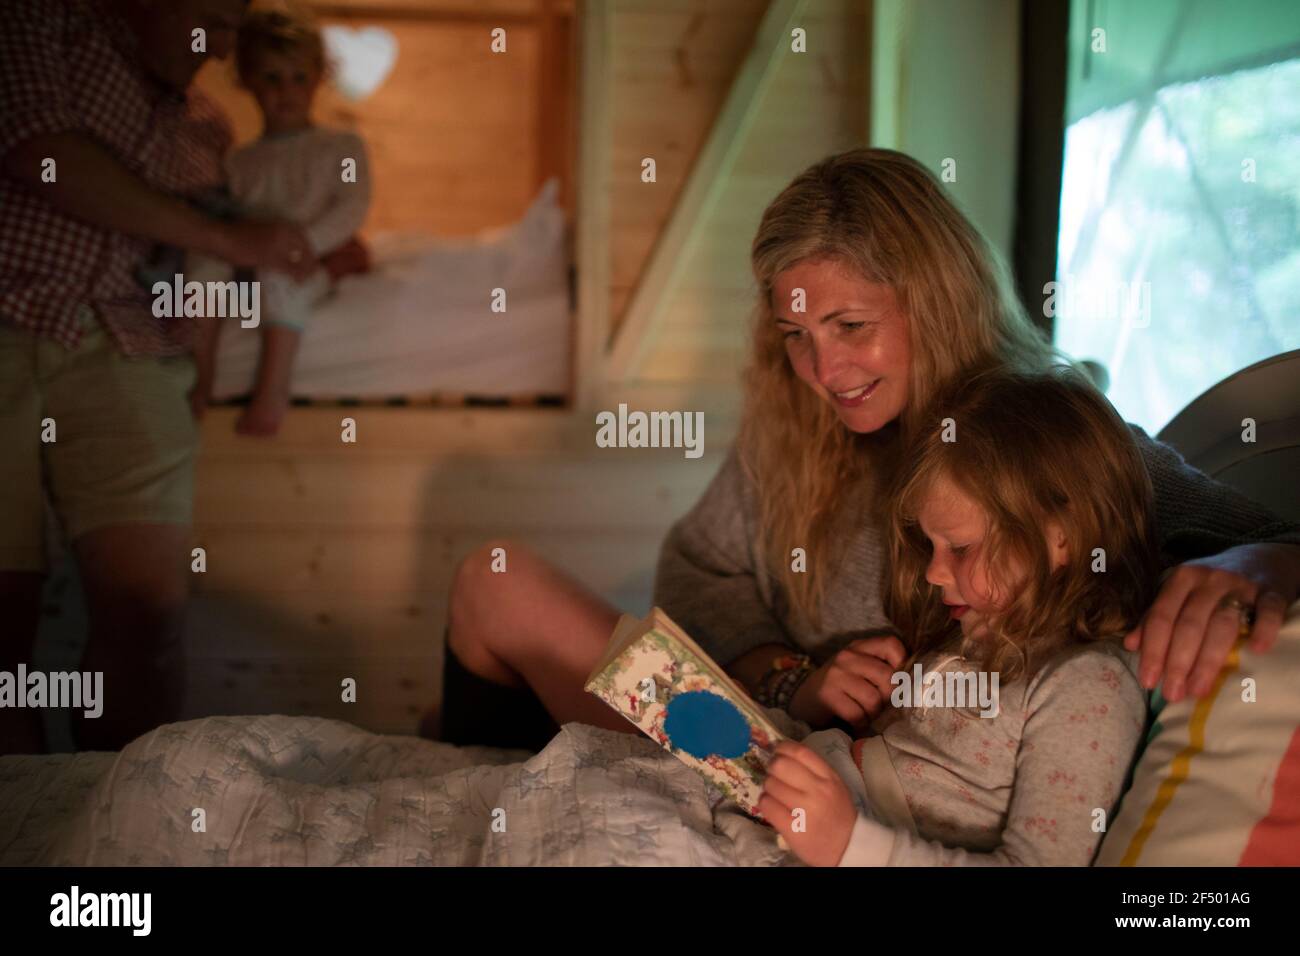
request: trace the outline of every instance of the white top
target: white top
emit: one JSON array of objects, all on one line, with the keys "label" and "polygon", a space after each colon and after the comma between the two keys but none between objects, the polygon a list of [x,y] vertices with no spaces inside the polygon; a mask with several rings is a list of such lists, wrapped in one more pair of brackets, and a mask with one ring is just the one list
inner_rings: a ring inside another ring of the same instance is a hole
[{"label": "white top", "polygon": [[[245,214],[260,218],[285,219],[305,227],[312,249],[318,257],[339,248],[359,231],[367,214],[371,194],[370,175],[364,141],[352,132],[313,127],[298,131],[264,137],[234,151],[227,159],[230,190]],[[344,181],[344,161],[355,160],[355,181]]]}]

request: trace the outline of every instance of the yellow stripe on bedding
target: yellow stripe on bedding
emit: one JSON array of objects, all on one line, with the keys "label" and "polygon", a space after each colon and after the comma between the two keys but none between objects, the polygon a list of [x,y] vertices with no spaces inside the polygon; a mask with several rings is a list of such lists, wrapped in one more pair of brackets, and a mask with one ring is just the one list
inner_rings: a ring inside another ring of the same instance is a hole
[{"label": "yellow stripe on bedding", "polygon": [[1212,693],[1196,705],[1189,723],[1189,742],[1171,762],[1169,776],[1161,782],[1155,797],[1120,862],[1120,866],[1136,866],[1146,842],[1155,829],[1162,813],[1172,801],[1177,789],[1189,776],[1192,758],[1204,750],[1206,725],[1213,707],[1228,677],[1240,666],[1240,649],[1244,641],[1239,639],[1230,653],[1213,686]]}]

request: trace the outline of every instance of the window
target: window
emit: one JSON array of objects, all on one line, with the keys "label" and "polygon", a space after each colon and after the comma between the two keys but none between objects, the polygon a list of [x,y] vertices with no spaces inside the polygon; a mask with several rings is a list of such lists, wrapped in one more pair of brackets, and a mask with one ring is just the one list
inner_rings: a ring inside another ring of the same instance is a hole
[{"label": "window", "polygon": [[1154,434],[1204,390],[1247,365],[1300,346],[1300,5],[1259,0],[1230,4],[1144,0],[1090,0],[1072,8],[1070,66],[1056,287],[1044,305],[1055,320],[1056,343],[1074,358],[1098,360],[1110,374],[1109,397],[1123,416]]}]

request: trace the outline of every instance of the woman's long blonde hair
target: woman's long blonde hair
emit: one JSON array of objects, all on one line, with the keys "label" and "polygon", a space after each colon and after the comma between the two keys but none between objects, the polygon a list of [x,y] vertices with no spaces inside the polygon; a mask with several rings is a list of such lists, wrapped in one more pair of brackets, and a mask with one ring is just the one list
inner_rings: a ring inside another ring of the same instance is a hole
[{"label": "woman's long blonde hair", "polygon": [[[941,601],[941,589],[925,580],[933,548],[917,522],[920,509],[942,476],[978,505],[989,523],[977,558],[986,565],[993,589],[1011,598],[987,619],[988,637],[967,644],[966,655],[1007,681],[1032,673],[1064,645],[1117,638],[1135,626],[1153,597],[1159,568],[1154,526],[1152,484],[1132,433],[1109,403],[1081,374],[1062,367],[1045,373],[1017,374],[994,370],[963,381],[937,397],[915,442],[909,446],[889,491],[890,578],[885,609],[912,655],[907,664],[958,637],[962,631]],[[1064,532],[1067,560],[1063,567],[1052,569],[1045,532],[1052,521]],[[1007,572],[1013,560],[1024,569],[1024,580],[1012,581]]]},{"label": "woman's long blonde hair", "polygon": [[[857,149],[825,159],[798,176],[766,209],[752,246],[752,264],[759,291],[750,364],[744,373],[745,395],[739,438],[742,465],[757,492],[768,571],[783,584],[793,610],[817,628],[827,572],[837,561],[846,535],[834,535],[836,519],[871,520],[879,515],[881,480],[887,480],[898,438],[907,440],[935,392],[959,377],[990,367],[1040,371],[1060,360],[1014,296],[1000,260],[927,169],[905,154],[883,149]],[[912,354],[907,405],[896,423],[873,435],[853,434],[822,399],[795,376],[773,318],[772,289],[777,276],[798,262],[836,259],[866,280],[891,286],[907,322]],[[806,573],[793,572],[789,555],[796,546],[806,550]]]}]

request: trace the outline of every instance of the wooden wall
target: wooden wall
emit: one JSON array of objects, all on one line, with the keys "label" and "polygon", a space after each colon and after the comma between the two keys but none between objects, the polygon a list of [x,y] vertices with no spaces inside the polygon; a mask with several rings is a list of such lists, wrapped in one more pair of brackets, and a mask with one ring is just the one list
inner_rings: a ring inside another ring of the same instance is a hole
[{"label": "wooden wall", "polygon": [[[859,0],[810,0],[796,21],[807,33],[807,53],[792,53],[787,34],[773,64],[774,75],[765,95],[753,105],[754,115],[710,213],[695,224],[695,234],[681,274],[664,299],[661,319],[651,333],[643,359],[629,376],[636,381],[683,383],[733,383],[746,360],[755,290],[749,263],[750,244],[766,206],[794,176],[826,155],[866,143],[868,35],[867,4]],[[617,195],[648,188],[628,176],[619,164]],[[643,215],[660,224],[666,215],[660,190],[658,202]]]},{"label": "wooden wall", "polygon": [[[208,550],[208,572],[198,576],[189,632],[191,713],[288,711],[338,717],[375,730],[408,733],[440,694],[442,641],[448,591],[457,561],[491,537],[519,538],[622,607],[647,612],[654,559],[666,527],[698,497],[726,447],[711,449],[701,461],[685,462],[680,451],[628,451],[595,449],[590,428],[577,448],[564,412],[507,410],[469,413],[366,408],[295,411],[282,439],[262,445],[232,436],[233,411],[218,410],[206,424],[196,503],[196,542]],[[344,413],[356,419],[359,442],[341,444],[337,422]],[[358,680],[358,701],[347,705],[340,698],[340,680],[350,675]]]},{"label": "wooden wall", "polygon": [[[366,231],[415,230],[453,237],[518,220],[548,176],[561,177],[561,204],[572,211],[576,55],[572,30],[573,0],[497,0],[482,5],[461,0],[378,2],[373,0],[317,0],[309,5],[321,24],[360,30],[380,26],[397,40],[396,67],[376,93],[360,103],[347,100],[327,84],[317,98],[316,119],[323,124],[356,130],[368,142],[375,196]],[[230,114],[240,143],[260,135],[260,120],[252,97],[236,85],[233,62],[210,61],[200,74],[198,84]],[[506,30],[506,53],[491,52],[491,29]]]},{"label": "wooden wall", "polygon": [[[610,42],[608,54],[612,70],[610,93],[612,118],[608,200],[610,204],[610,297],[611,333],[615,332],[647,261],[753,40],[767,0],[722,0],[704,5],[683,0],[659,3],[619,0],[608,4]],[[647,157],[654,159],[657,167],[655,183],[642,182],[641,163]]]}]

